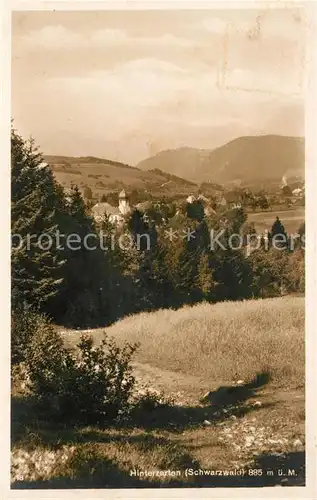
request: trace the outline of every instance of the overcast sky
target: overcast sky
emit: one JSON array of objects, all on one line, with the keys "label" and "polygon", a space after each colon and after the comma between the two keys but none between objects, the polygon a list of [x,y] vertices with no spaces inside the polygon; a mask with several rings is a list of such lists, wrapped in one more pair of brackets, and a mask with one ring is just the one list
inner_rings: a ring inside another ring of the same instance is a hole
[{"label": "overcast sky", "polygon": [[26,137],[32,133],[44,154],[87,155],[99,156],[133,164],[164,149],[187,146],[211,149],[241,135],[267,134],[304,135],[303,80],[305,33],[305,21],[299,10],[266,10],[222,11],[21,12],[13,14],[12,29],[12,112],[16,128]]}]

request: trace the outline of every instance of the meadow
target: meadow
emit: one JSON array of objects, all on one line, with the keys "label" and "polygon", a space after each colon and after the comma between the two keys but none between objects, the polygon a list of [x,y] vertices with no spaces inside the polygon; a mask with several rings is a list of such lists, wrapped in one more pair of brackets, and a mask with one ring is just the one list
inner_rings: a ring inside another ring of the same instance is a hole
[{"label": "meadow", "polygon": [[[249,380],[259,372],[269,372],[273,381],[283,385],[292,383],[299,384],[304,382],[304,297],[289,297],[232,302],[224,302],[215,304],[203,303],[193,306],[186,306],[177,310],[165,309],[150,313],[145,312],[126,317],[105,330],[120,345],[127,340],[140,343],[140,348],[136,354],[136,360],[164,370],[170,370],[187,375],[193,375],[215,383],[240,379]],[[103,330],[98,329],[90,331],[97,342],[101,340]],[[66,335],[67,342],[73,345],[78,334],[70,333]]]},{"label": "meadow", "polygon": [[253,212],[248,212],[248,222],[254,222],[255,228],[258,233],[262,233],[266,230],[270,230],[277,216],[279,217],[286,230],[287,234],[296,234],[300,226],[305,220],[305,207],[298,207],[294,209],[281,210],[277,208],[273,210],[251,213]]},{"label": "meadow", "polygon": [[124,188],[130,192],[135,189],[154,193],[160,196],[166,195],[173,196],[183,194],[184,198],[192,189],[197,189],[197,185],[179,177],[172,176],[160,170],[152,171],[143,171],[131,166],[106,160],[85,158],[57,157],[46,157],[51,167],[56,180],[66,188],[70,188],[73,183],[81,188],[88,186],[92,189],[93,197],[96,202],[105,194],[112,191],[118,192]]},{"label": "meadow", "polygon": [[[97,345],[106,331],[120,346],[125,340],[141,342],[135,357],[134,367],[138,390],[148,391],[156,395],[150,402],[156,402],[158,396],[164,400],[162,405],[151,404],[140,420],[125,425],[79,427],[43,421],[29,412],[27,400],[14,394],[12,404],[12,488],[52,488],[187,487],[305,485],[305,424],[304,391],[305,358],[304,347],[304,299],[299,297],[219,303],[213,305],[205,303],[176,310],[162,310],[130,316],[105,329],[89,330]],[[74,347],[78,341],[80,331],[64,330],[60,332],[68,346]],[[244,476],[212,477],[208,471],[232,471],[240,469],[246,470]],[[279,477],[276,472],[280,468],[295,470],[295,475]],[[152,471],[153,475],[139,476],[135,471]],[[273,476],[264,475],[267,468],[274,470]],[[185,470],[207,472],[188,475]],[[208,401],[202,401],[202,396],[208,390]],[[253,474],[252,470],[262,470],[261,476]]]}]

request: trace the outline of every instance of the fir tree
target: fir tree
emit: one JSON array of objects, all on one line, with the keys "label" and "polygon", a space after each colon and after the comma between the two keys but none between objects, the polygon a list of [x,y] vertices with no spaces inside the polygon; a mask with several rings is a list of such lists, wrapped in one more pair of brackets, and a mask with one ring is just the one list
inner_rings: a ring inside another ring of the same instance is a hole
[{"label": "fir tree", "polygon": [[188,217],[195,220],[199,221],[203,220],[204,216],[205,216],[203,203],[199,200],[196,200],[192,203],[187,203],[186,208],[186,212]]},{"label": "fir tree", "polygon": [[269,234],[270,245],[273,245],[275,249],[276,248],[281,249],[286,249],[288,246],[288,237],[284,227],[280,220],[278,216],[277,216],[275,221],[272,226],[271,230]]},{"label": "fir tree", "polygon": [[150,252],[146,252],[144,256],[143,261],[140,267],[140,274],[145,293],[154,308],[169,307],[173,299],[173,284],[170,278],[168,260],[166,248],[164,244],[159,242],[153,247],[152,247]]},{"label": "fir tree", "polygon": [[260,297],[280,295],[284,288],[288,288],[290,279],[289,270],[289,254],[278,249],[272,248],[268,251],[261,249],[254,251],[250,256],[248,260],[252,270],[252,288],[254,296],[262,296]]},{"label": "fir tree", "polygon": [[63,269],[65,262],[63,254],[56,246],[56,233],[59,228],[64,206],[63,191],[56,182],[51,171],[36,148],[33,140],[26,142],[12,128],[11,135],[11,217],[12,245],[12,288],[13,308],[20,306],[27,305],[49,312],[52,300],[59,293],[63,280]]},{"label": "fir tree", "polygon": [[65,250],[67,261],[65,268],[65,277],[63,289],[63,299],[60,304],[60,308],[64,307],[65,320],[73,326],[77,326],[107,323],[111,315],[110,310],[111,309],[108,278],[109,274],[109,260],[106,253],[102,249],[99,242],[99,236],[96,230],[94,222],[88,212],[80,192],[77,186],[72,186],[67,201],[68,225],[67,234],[74,234],[74,239],[69,241]]},{"label": "fir tree", "polygon": [[213,271],[211,267],[209,253],[205,252],[201,254],[198,266],[197,275],[197,284],[199,289],[201,293],[202,298],[209,301],[212,297],[215,290],[216,284],[213,277]]},{"label": "fir tree", "polygon": [[248,298],[251,294],[252,276],[252,272],[251,267],[248,261],[244,256],[241,250],[234,250],[229,249],[225,250],[218,250],[213,257],[214,278],[217,283],[216,292],[216,300],[235,300],[244,298]]},{"label": "fir tree", "polygon": [[243,246],[246,246],[248,243],[248,241],[252,241],[253,246],[256,238],[257,233],[255,227],[254,222],[249,223],[246,221],[241,227],[241,228],[240,232],[243,239]]}]

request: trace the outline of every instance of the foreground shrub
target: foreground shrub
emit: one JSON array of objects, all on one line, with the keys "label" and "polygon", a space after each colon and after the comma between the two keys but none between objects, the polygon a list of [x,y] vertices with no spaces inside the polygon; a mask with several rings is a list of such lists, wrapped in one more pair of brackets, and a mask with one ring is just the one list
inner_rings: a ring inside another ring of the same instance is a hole
[{"label": "foreground shrub", "polygon": [[95,420],[102,418],[108,420],[122,419],[129,412],[129,400],[132,394],[136,380],[132,374],[132,368],[130,362],[133,355],[139,344],[132,345],[126,342],[122,348],[117,347],[114,340],[105,335],[99,347],[94,347],[92,338],[88,336],[82,336],[80,343],[78,344],[79,352],[75,365],[76,381],[76,393],[79,400],[77,405],[82,415],[86,415],[95,416]]},{"label": "foreground shrub", "polygon": [[132,411],[133,415],[142,415],[155,410],[168,407],[174,405],[175,402],[172,397],[167,397],[163,391],[159,391],[152,389],[147,389],[143,390],[139,390],[134,399],[132,407]]},{"label": "foreground shrub", "polygon": [[29,346],[26,357],[27,375],[27,386],[34,396],[39,413],[46,418],[65,421],[75,421],[79,423],[113,422],[124,417],[128,410],[129,400],[133,390],[135,382],[130,364],[132,356],[138,346],[127,343],[119,349],[112,340],[105,336],[99,347],[94,347],[92,338],[86,335],[82,336],[75,352],[66,348],[59,334],[50,326],[40,331],[36,331]]},{"label": "foreground shrub", "polygon": [[12,314],[11,337],[11,359],[12,365],[16,365],[25,361],[27,352],[33,337],[36,332],[48,330],[51,331],[52,327],[45,315],[36,313],[30,309],[24,309],[16,309]]},{"label": "foreground shrub", "polygon": [[164,391],[157,391],[151,388],[144,390],[139,390],[132,400],[129,416],[130,422],[134,425],[149,428],[153,425],[156,427],[164,425],[164,422],[168,422],[175,403],[174,399],[165,395]]}]

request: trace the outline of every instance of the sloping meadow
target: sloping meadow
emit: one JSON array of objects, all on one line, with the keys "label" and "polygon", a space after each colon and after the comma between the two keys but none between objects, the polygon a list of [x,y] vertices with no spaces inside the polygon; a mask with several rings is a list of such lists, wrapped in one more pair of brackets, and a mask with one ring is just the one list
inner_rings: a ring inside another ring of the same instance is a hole
[{"label": "sloping meadow", "polygon": [[[165,380],[166,391],[170,392],[176,376],[183,379],[184,387],[195,394],[196,403],[149,410],[144,419],[127,427],[63,425],[39,420],[37,415],[28,415],[22,400],[16,397],[15,405],[20,405],[21,414],[13,405],[12,488],[71,488],[215,486],[259,486],[281,484],[285,478],[263,477],[220,478],[220,483],[207,476],[184,477],[184,469],[237,470],[243,468],[259,469],[289,467],[298,471],[298,477],[288,479],[304,481],[304,416],[302,387],[304,383],[304,298],[287,297],[275,299],[198,305],[177,310],[165,310],[129,316],[105,330],[121,346],[126,341],[141,343],[134,358],[153,379],[149,384],[156,386],[155,371],[164,378],[168,370],[172,377]],[[284,388],[274,387],[257,395],[261,401],[248,401],[256,391],[250,391],[234,405],[224,399],[216,409],[211,406],[196,406],[201,390],[241,379],[246,382],[262,372],[269,373],[272,383]],[[78,341],[79,331],[68,331],[63,334],[66,344],[74,346]],[[160,477],[136,477],[137,470],[163,471]],[[96,344],[100,343],[104,329],[90,330]],[[163,476],[167,470],[180,471],[180,477]]]},{"label": "sloping meadow", "polygon": [[[213,380],[230,381],[239,379],[248,380],[254,377],[257,373],[266,372],[270,374],[272,381],[282,385],[291,385],[300,386],[304,384],[305,368],[305,300],[300,297],[285,297],[263,300],[251,300],[239,302],[224,302],[213,305],[206,303],[174,310],[165,309],[150,313],[142,313],[128,317],[107,328],[107,332],[119,345],[127,340],[140,342],[140,347],[135,357],[137,361],[158,367]],[[96,341],[103,333],[97,330],[94,335]]]}]

